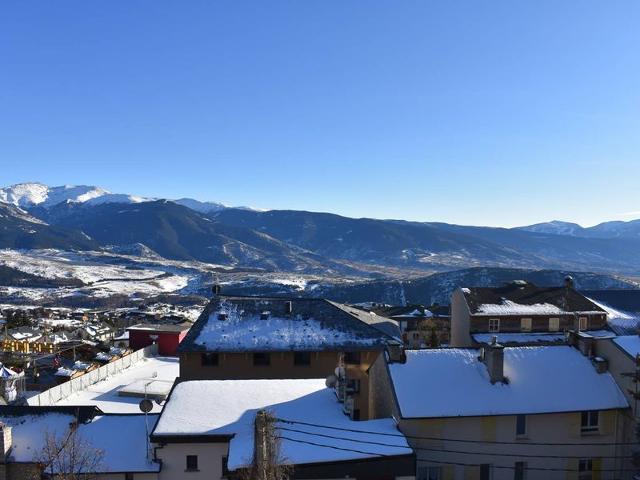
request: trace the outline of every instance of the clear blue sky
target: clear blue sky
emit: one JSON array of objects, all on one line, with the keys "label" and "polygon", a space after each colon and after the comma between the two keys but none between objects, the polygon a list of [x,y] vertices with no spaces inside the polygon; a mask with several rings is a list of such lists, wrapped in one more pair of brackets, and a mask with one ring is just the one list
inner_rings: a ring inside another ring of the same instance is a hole
[{"label": "clear blue sky", "polygon": [[565,0],[561,1],[374,1],[195,1],[4,1],[0,7],[0,183],[97,184],[115,192],[164,197],[191,197],[259,207],[329,211],[347,215],[509,226],[556,219],[592,224],[609,219],[640,218],[640,1]]}]

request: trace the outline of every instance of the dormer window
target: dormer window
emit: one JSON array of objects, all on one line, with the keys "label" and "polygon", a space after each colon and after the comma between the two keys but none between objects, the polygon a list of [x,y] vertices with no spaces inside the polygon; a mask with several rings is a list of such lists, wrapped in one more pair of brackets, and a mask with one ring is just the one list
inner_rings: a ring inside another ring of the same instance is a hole
[{"label": "dormer window", "polygon": [[218,315],[218,320],[222,321],[226,321],[228,318],[228,314],[225,312],[219,312]]},{"label": "dormer window", "polygon": [[262,313],[261,311],[260,318],[262,320],[267,320],[269,318],[270,314],[270,312],[268,311],[263,311]]}]

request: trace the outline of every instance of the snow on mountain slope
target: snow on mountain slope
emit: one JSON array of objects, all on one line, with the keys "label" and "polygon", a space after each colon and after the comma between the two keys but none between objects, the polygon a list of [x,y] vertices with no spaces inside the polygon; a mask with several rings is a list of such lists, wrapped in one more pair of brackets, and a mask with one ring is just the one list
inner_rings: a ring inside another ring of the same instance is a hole
[{"label": "snow on mountain slope", "polygon": [[175,200],[170,200],[173,202],[203,214],[215,213],[226,209],[233,208],[243,210],[263,212],[267,210],[244,206],[236,207],[232,207],[219,202],[201,201],[190,198],[182,198]]},{"label": "snow on mountain slope", "polygon": [[70,185],[50,187],[41,183],[22,183],[0,189],[0,201],[24,208],[28,208],[36,206],[47,208],[66,202],[91,204],[112,203],[137,203],[150,200],[146,198],[132,195],[120,194],[114,194],[100,187],[82,185],[78,186],[70,186]]},{"label": "snow on mountain slope", "polygon": [[180,198],[182,199],[173,200],[173,202],[191,209],[198,212],[203,213],[209,213],[216,212],[220,211],[229,207],[221,203],[205,201],[205,202],[189,198]]},{"label": "snow on mountain slope", "polygon": [[575,223],[554,220],[549,222],[541,223],[522,227],[518,227],[518,229],[537,233],[564,235],[574,236],[579,234],[584,228]]}]

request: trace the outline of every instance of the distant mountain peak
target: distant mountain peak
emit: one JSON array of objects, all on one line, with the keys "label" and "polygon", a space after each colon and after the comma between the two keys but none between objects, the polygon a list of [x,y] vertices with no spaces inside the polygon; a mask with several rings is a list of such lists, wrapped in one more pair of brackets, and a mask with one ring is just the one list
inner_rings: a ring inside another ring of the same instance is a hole
[{"label": "distant mountain peak", "polygon": [[537,233],[576,236],[583,230],[583,227],[576,223],[557,220],[554,220],[549,222],[545,222],[527,226],[517,227],[517,229]]},{"label": "distant mountain peak", "polygon": [[29,182],[16,184],[0,189],[0,201],[14,205],[21,208],[27,208],[38,207],[49,208],[62,203],[98,204],[103,203],[137,203],[149,200],[143,197],[121,194],[114,194],[100,187],[84,185],[67,185],[50,187],[40,182]]}]

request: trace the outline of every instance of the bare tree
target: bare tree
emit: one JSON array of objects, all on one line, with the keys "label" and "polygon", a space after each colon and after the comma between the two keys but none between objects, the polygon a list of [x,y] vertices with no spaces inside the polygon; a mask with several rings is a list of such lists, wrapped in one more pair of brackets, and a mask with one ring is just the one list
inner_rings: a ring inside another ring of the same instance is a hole
[{"label": "bare tree", "polygon": [[74,422],[69,427],[67,431],[62,434],[48,431],[43,432],[45,439],[43,448],[36,460],[39,478],[43,477],[58,480],[91,480],[96,478],[96,472],[102,468],[104,455],[103,451],[92,446],[78,431],[78,423]]}]

